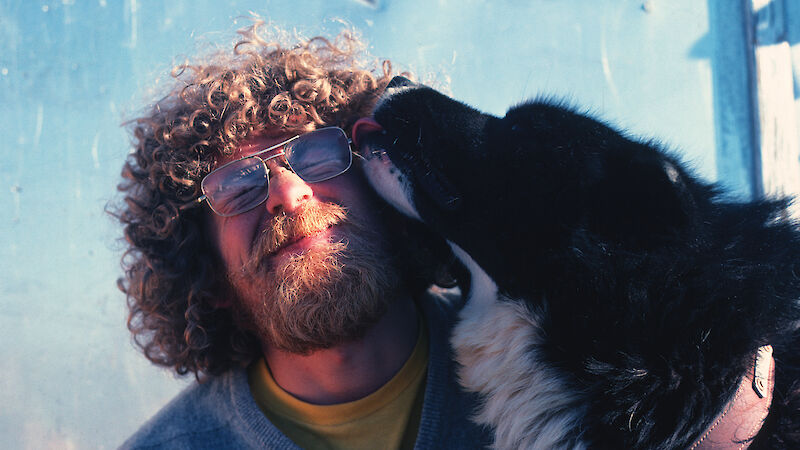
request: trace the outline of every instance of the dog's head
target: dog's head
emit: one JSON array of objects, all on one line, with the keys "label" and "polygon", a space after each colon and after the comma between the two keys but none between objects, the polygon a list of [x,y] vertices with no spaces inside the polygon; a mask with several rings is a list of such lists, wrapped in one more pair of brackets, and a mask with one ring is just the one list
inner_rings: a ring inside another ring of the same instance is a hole
[{"label": "dog's head", "polygon": [[[469,143],[473,139],[479,138],[488,116],[453,100],[427,87],[415,84],[402,77],[396,77],[389,85],[374,112],[372,125],[364,125],[364,120],[358,122],[354,128],[354,136],[366,161],[365,172],[375,188],[386,200],[408,216],[432,224],[443,224],[444,217],[430,217],[438,211],[453,213],[462,208],[462,195],[459,191],[465,188],[466,178],[475,172],[468,162],[452,161],[455,154],[460,161],[470,156],[481,157],[478,146]],[[363,133],[364,128],[381,133]],[[424,213],[428,220],[422,218]]]},{"label": "dog's head", "polygon": [[552,102],[531,102],[514,107],[502,119],[479,111],[425,86],[413,84],[404,79],[394,79],[375,109],[372,120],[357,122],[353,134],[365,160],[364,169],[367,178],[380,195],[404,214],[422,221],[446,239],[462,248],[502,287],[511,292],[540,276],[547,277],[552,265],[578,255],[569,255],[570,248],[587,248],[576,240],[595,239],[599,250],[622,242],[627,246],[648,245],[671,236],[686,225],[693,202],[690,190],[703,189],[687,176],[679,164],[648,144],[635,142],[599,122]]}]

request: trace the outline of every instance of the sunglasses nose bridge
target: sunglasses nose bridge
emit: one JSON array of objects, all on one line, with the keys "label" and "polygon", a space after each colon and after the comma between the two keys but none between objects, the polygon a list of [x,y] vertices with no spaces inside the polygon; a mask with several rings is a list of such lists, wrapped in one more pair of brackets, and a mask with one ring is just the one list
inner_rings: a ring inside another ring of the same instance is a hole
[{"label": "sunglasses nose bridge", "polygon": [[282,169],[288,170],[295,174],[296,172],[291,165],[284,150],[282,149],[278,152],[265,157],[257,156],[262,162],[266,170],[267,176],[267,183],[272,173],[280,171]]},{"label": "sunglasses nose bridge", "polygon": [[262,161],[266,165],[264,166],[270,167],[266,162],[283,157],[283,159],[286,163],[286,155],[285,148],[281,147],[280,149],[275,150],[271,150],[265,154],[257,154],[252,156],[254,156]]}]

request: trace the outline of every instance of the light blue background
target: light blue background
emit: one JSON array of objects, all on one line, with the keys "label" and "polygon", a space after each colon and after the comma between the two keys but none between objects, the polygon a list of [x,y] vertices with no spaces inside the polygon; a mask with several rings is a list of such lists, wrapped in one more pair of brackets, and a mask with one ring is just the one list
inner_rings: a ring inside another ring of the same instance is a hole
[{"label": "light blue background", "polygon": [[537,95],[560,96],[638,135],[658,138],[680,153],[704,178],[720,180],[741,198],[750,196],[751,121],[747,78],[744,24],[738,2],[723,0],[490,0],[379,0],[377,5],[351,0],[273,0],[251,1],[182,0],[74,0],[52,1],[0,0],[0,233],[0,448],[114,448],[186,383],[152,366],[132,348],[126,327],[124,299],[115,286],[121,249],[119,227],[103,210],[113,198],[129,140],[120,125],[152,101],[171,67],[188,55],[235,41],[235,30],[248,24],[247,11],[254,11],[277,25],[309,35],[337,32],[337,17],[361,29],[376,57],[393,59],[396,68],[411,69],[421,80],[435,80],[456,97],[491,113],[502,114],[509,105]]}]

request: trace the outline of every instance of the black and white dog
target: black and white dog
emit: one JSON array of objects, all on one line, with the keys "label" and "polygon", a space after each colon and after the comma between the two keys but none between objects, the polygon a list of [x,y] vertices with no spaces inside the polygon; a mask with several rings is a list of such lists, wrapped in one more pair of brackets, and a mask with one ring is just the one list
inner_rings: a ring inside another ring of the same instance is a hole
[{"label": "black and white dog", "polygon": [[709,448],[716,444],[800,449],[800,234],[785,216],[786,200],[726,203],[714,187],[693,177],[681,162],[653,142],[636,141],[600,122],[552,101],[533,101],[511,108],[503,118],[489,116],[426,87],[395,80],[376,108],[370,125],[356,124],[353,132],[365,159],[365,174],[378,193],[401,212],[422,222],[444,238],[470,273],[466,305],[452,337],[463,388],[480,393],[484,401],[474,420],[494,428],[497,448]]}]

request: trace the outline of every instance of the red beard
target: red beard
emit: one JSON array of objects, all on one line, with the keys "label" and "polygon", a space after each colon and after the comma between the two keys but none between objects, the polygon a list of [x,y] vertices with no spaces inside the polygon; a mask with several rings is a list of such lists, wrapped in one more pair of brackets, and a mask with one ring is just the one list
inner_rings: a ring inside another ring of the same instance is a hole
[{"label": "red beard", "polygon": [[330,203],[308,202],[291,215],[277,216],[257,240],[246,265],[229,277],[237,297],[237,315],[245,327],[257,334],[263,343],[285,351],[304,354],[361,337],[385,312],[389,303],[398,296],[399,278],[377,219],[356,216],[339,205]]}]

